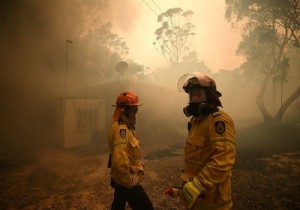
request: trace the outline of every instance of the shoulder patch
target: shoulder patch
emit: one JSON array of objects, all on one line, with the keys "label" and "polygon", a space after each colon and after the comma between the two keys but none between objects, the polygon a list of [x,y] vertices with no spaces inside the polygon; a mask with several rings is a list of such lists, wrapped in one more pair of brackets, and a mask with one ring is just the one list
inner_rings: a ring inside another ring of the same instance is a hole
[{"label": "shoulder patch", "polygon": [[218,134],[223,134],[224,133],[226,129],[224,121],[216,121],[215,124],[215,129]]},{"label": "shoulder patch", "polygon": [[120,132],[119,133],[122,138],[125,138],[126,136],[126,130],[124,129],[120,129]]}]

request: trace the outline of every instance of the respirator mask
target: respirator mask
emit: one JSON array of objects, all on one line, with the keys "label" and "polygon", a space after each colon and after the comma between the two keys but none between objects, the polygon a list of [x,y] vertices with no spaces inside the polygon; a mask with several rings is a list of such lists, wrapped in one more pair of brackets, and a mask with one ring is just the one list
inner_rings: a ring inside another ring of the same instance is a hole
[{"label": "respirator mask", "polygon": [[203,103],[195,102],[191,102],[187,105],[189,106],[184,107],[183,110],[184,114],[188,117],[193,116],[198,116],[200,115],[205,116],[209,114],[210,112],[210,105],[209,103],[201,102]]},{"label": "respirator mask", "polygon": [[184,107],[183,110],[184,114],[188,117],[193,116],[204,116],[208,115],[211,111],[210,107],[210,103],[208,103],[209,94],[208,93],[205,89],[201,88],[191,88],[189,91],[190,101],[188,105],[189,106]]}]

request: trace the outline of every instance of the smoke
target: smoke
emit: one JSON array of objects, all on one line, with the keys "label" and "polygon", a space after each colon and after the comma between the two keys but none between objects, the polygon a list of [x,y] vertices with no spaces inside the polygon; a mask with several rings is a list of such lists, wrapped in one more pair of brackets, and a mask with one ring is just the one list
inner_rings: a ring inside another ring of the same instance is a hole
[{"label": "smoke", "polygon": [[[36,0],[1,0],[0,5],[0,43],[1,47],[0,56],[1,60],[0,65],[1,70],[0,74],[1,100],[0,108],[1,112],[1,118],[0,127],[1,143],[13,143],[17,145],[26,145],[29,141],[33,145],[37,142],[43,143],[47,137],[45,130],[48,130],[49,119],[45,117],[50,115],[48,104],[50,100],[64,96],[65,89],[65,73],[68,73],[68,93],[72,96],[75,91],[91,84],[91,82],[103,83],[102,77],[92,78],[88,71],[84,74],[78,74],[79,70],[87,68],[85,60],[89,60],[89,55],[85,54],[86,49],[91,46],[86,46],[80,42],[86,35],[88,31],[107,23],[111,21],[113,32],[121,31],[126,33],[133,29],[138,21],[141,14],[132,0],[115,0],[105,1],[87,0],[83,1],[63,0],[40,1]],[[187,102],[187,97],[177,92],[176,80],[180,75],[170,72],[169,76],[164,77],[160,83],[168,87],[160,88],[153,88],[143,84],[137,89],[133,89],[138,93],[144,104],[139,115],[141,121],[139,129],[146,139],[151,126],[152,130],[159,130],[166,139],[175,139],[185,134],[185,124],[188,120],[182,113],[182,108]],[[225,109],[233,118],[239,120],[251,117],[257,121],[261,117],[255,103],[255,98],[261,81],[256,81],[251,85],[233,73],[222,72],[211,76],[217,81],[218,88],[223,94],[221,99]],[[68,45],[69,49],[68,60],[68,68],[66,68],[66,38],[74,42]],[[291,80],[294,88],[300,81],[296,74]],[[201,70],[186,66],[184,74],[196,70]],[[290,89],[287,84],[285,91],[285,99],[288,95]],[[164,132],[163,128],[168,128],[168,134]],[[117,94],[112,96],[112,104]],[[270,99],[268,104],[272,103]]]},{"label": "smoke", "polygon": [[[44,105],[50,99],[64,96],[64,76],[66,68],[66,39],[77,40],[87,31],[93,27],[99,25],[109,22],[113,19],[117,27],[121,27],[124,30],[130,30],[130,26],[134,24],[135,15],[133,6],[130,6],[130,1],[123,1],[119,0],[111,1],[98,1],[88,0],[84,1],[56,0],[49,1],[29,0],[2,0],[0,3],[0,38],[1,50],[0,55],[1,79],[0,83],[1,87],[1,103],[0,107],[1,111],[1,142],[15,142],[15,144],[22,144],[31,139],[40,137],[36,133],[39,129],[42,130],[41,123],[46,120],[42,118],[43,112],[47,111]],[[70,89],[76,89],[84,86],[88,84],[88,78],[85,78],[79,82],[74,75],[68,72],[74,81],[69,81]],[[70,59],[80,61],[84,56],[70,53]]]},{"label": "smoke", "polygon": [[109,11],[110,11],[108,19],[110,19],[113,25],[113,28],[115,28],[119,31],[126,32],[128,32],[133,29],[136,24],[136,22],[138,22],[140,14],[136,4],[134,3],[130,0],[112,0],[114,1],[109,1]]}]

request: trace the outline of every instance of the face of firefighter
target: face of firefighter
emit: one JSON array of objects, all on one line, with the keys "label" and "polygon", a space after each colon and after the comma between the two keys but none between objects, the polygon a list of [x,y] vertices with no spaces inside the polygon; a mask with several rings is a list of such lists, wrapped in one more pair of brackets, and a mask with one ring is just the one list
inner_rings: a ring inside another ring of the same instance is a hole
[{"label": "face of firefighter", "polygon": [[206,115],[209,111],[210,104],[206,103],[207,99],[206,90],[200,87],[194,87],[189,90],[189,105],[184,108],[183,109],[184,114],[188,117],[193,116]]},{"label": "face of firefighter", "polygon": [[206,93],[204,89],[199,87],[194,87],[196,88],[191,88],[189,91],[189,95],[190,103],[200,103],[205,102],[206,98]]},{"label": "face of firefighter", "polygon": [[136,123],[136,115],[138,111],[138,106],[131,106],[133,107],[129,107],[128,112],[128,119],[131,126],[134,127]]}]

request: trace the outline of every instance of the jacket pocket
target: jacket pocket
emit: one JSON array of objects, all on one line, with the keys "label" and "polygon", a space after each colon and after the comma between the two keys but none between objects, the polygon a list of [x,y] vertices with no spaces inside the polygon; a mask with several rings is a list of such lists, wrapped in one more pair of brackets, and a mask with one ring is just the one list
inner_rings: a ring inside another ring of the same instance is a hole
[{"label": "jacket pocket", "polygon": [[198,136],[192,136],[188,138],[185,148],[185,153],[187,158],[191,158],[193,159],[197,157],[200,158],[203,148],[205,144],[205,138]]}]

